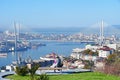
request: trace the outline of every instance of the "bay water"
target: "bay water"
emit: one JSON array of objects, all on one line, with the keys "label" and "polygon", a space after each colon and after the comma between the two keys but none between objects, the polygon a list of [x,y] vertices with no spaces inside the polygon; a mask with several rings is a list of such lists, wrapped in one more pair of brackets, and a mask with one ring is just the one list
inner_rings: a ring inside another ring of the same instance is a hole
[{"label": "bay water", "polygon": [[[34,60],[40,59],[40,57],[46,57],[44,56],[51,53],[55,53],[59,55],[66,56],[70,56],[71,52],[72,54],[72,49],[77,48],[84,48],[86,44],[87,43],[73,42],[66,42],[52,41],[39,41],[42,43],[46,44],[46,46],[41,46],[37,48],[31,49],[30,49],[26,51],[17,52],[17,55],[21,56],[23,60],[29,58],[30,57]],[[13,52],[7,53],[8,55],[5,57],[0,57],[0,67],[3,66],[9,65],[13,62],[11,61],[15,61],[16,59],[16,54]]]}]

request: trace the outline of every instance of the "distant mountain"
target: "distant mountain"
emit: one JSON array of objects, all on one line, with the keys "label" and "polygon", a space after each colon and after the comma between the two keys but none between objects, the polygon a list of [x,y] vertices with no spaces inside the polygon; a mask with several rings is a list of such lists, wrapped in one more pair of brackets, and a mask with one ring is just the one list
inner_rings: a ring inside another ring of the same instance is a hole
[{"label": "distant mountain", "polygon": [[52,32],[50,33],[55,32],[79,32],[85,28],[73,27],[53,27],[51,28],[32,28],[30,29],[29,27],[29,31],[34,32]]},{"label": "distant mountain", "polygon": [[114,26],[116,28],[120,29],[120,25],[111,25]]},{"label": "distant mountain", "polygon": [[[48,27],[50,28],[43,27],[43,28],[38,26],[36,27],[27,27],[29,26],[25,27],[23,25],[20,29],[20,32],[37,32],[37,33],[42,32],[49,33],[47,32],[51,33],[58,32],[58,33],[62,33],[62,32],[66,33],[70,32],[75,33],[81,32],[82,33],[89,34],[94,33],[92,34],[96,33],[94,34],[100,34],[100,26],[97,25],[99,24],[95,24],[95,25],[83,27],[73,27],[75,26],[71,27]],[[120,25],[105,25],[104,28],[104,34],[120,34]],[[1,32],[6,30],[7,29],[2,29],[2,25],[0,29]],[[11,30],[14,31],[14,27],[13,27],[9,29],[13,29]]]},{"label": "distant mountain", "polygon": [[0,33],[1,33],[6,30],[1,28],[0,29]]},{"label": "distant mountain", "polygon": [[113,26],[106,27],[104,31],[104,33],[111,34],[120,34],[120,27],[112,25]]},{"label": "distant mountain", "polygon": [[[23,32],[46,32],[47,34],[47,32],[51,33],[58,32],[58,33],[63,32],[67,32],[65,33],[70,32],[75,33],[79,32],[87,34],[96,33],[94,34],[99,34],[100,30],[100,26],[92,27],[94,26],[90,26],[86,27],[63,27],[59,28],[61,27],[47,28],[32,28],[20,30]],[[111,26],[105,26],[104,29],[104,34],[116,34],[120,33],[120,25],[113,25]]]},{"label": "distant mountain", "polygon": [[0,33],[3,33],[1,30]]},{"label": "distant mountain", "polygon": [[[114,25],[110,26],[111,25],[108,26],[104,26],[103,30],[104,28],[104,34],[120,34],[120,25]],[[87,34],[88,33],[89,34],[90,33],[94,33],[99,34],[100,32],[100,26],[92,27],[93,26],[89,27],[84,27],[82,31],[83,32]]]}]

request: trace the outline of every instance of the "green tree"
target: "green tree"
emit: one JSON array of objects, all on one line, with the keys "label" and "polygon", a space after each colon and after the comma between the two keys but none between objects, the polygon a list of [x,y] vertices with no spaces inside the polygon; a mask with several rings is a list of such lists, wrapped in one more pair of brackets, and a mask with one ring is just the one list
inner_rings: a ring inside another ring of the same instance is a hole
[{"label": "green tree", "polygon": [[29,71],[31,80],[34,80],[34,76],[36,71],[39,67],[39,64],[35,64],[31,67],[32,68],[27,71]]},{"label": "green tree", "polygon": [[108,64],[116,62],[114,61],[117,60],[116,54],[112,54],[108,56],[107,61]]},{"label": "green tree", "polygon": [[89,49],[87,49],[82,52],[86,55],[88,55],[91,50]]},{"label": "green tree", "polygon": [[98,56],[98,52],[97,51],[95,52],[91,51],[93,50],[87,49],[83,51],[83,54],[88,55],[94,56]]},{"label": "green tree", "polygon": [[26,76],[24,75],[28,74],[28,70],[27,66],[23,66],[19,67],[21,66],[17,66],[15,70],[16,74],[20,75],[21,76]]},{"label": "green tree", "polygon": [[94,53],[94,52],[90,50],[89,53],[89,55],[93,55]]}]

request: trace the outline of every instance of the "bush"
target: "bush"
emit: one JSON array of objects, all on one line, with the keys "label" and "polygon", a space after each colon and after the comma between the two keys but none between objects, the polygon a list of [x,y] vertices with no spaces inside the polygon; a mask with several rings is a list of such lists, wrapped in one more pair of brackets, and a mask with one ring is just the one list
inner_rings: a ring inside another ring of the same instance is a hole
[{"label": "bush", "polygon": [[27,66],[17,67],[19,66],[17,66],[15,71],[17,75],[24,76],[27,74],[28,74],[28,70]]},{"label": "bush", "polygon": [[105,65],[102,72],[107,73],[105,74],[110,74],[120,76],[120,54],[119,53],[116,53],[109,55],[107,59],[105,61]]},{"label": "bush", "polygon": [[85,60],[84,63],[85,64],[84,69],[92,69],[94,65],[94,62],[93,61]]},{"label": "bush", "polygon": [[105,65],[104,69],[104,73],[109,74],[116,75],[120,76],[120,63],[116,64]]}]

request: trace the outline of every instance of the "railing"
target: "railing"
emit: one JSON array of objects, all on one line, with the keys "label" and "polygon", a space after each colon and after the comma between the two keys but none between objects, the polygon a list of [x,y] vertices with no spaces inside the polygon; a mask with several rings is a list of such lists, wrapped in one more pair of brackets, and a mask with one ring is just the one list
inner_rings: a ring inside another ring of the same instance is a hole
[{"label": "railing", "polygon": [[40,67],[37,69],[41,71],[42,70],[54,70],[55,73],[57,69],[58,70],[61,72],[63,71],[61,70],[66,70],[68,68],[62,67],[54,67],[56,68],[48,67]]}]

